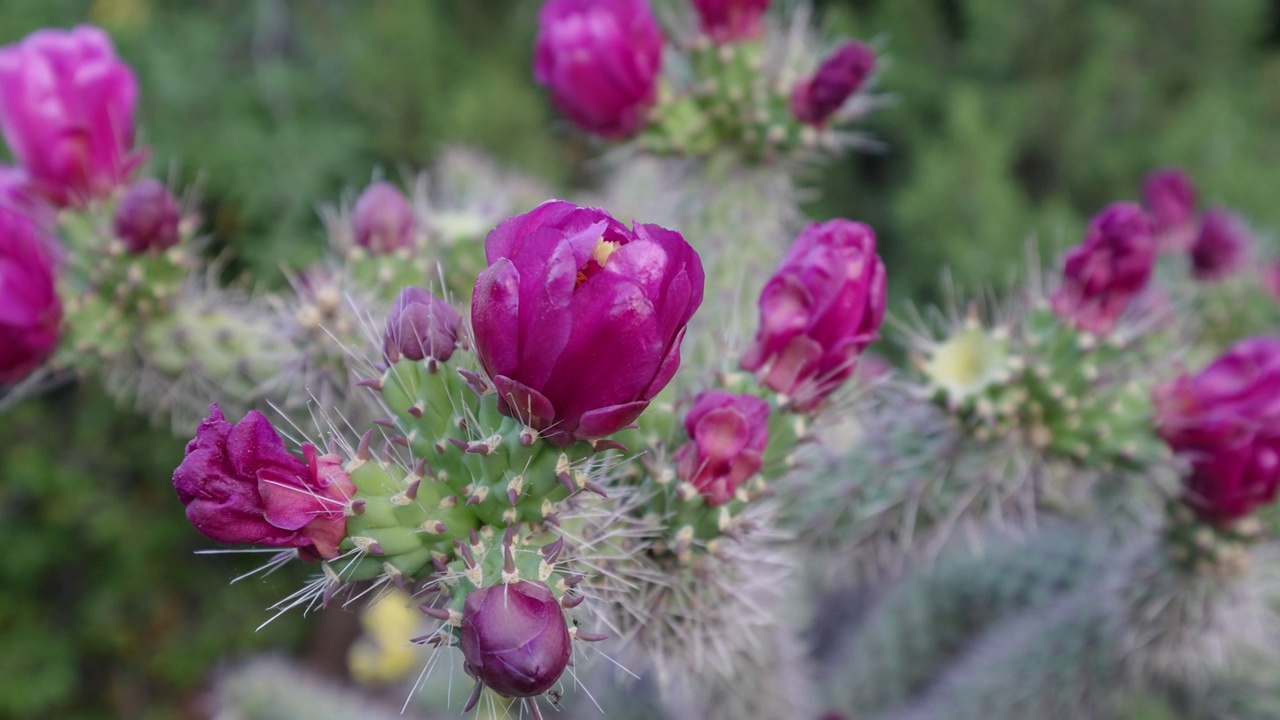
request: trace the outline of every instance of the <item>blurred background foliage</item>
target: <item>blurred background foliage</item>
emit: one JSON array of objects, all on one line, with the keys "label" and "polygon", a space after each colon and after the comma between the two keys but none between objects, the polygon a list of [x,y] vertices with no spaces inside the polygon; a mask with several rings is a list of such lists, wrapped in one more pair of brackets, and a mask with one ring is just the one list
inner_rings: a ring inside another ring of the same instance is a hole
[{"label": "blurred background foliage", "polygon": [[[830,0],[819,3],[820,19],[832,32],[874,39],[886,56],[879,85],[895,102],[871,118],[870,129],[888,148],[806,173],[816,198],[807,209],[814,218],[842,216],[869,221],[880,236],[896,303],[939,301],[939,272],[949,265],[961,287],[1000,284],[1019,268],[1026,238],[1038,238],[1046,263],[1079,238],[1088,216],[1113,199],[1136,199],[1143,175],[1159,165],[1182,165],[1199,185],[1204,202],[1237,208],[1266,239],[1280,223],[1272,175],[1280,158],[1280,3],[1275,0]],[[596,147],[558,118],[529,75],[538,3],[531,0],[378,0],[213,0],[198,3],[151,0],[5,0],[0,17],[0,43],[12,42],[40,27],[92,22],[107,27],[142,82],[141,141],[152,147],[152,170],[179,187],[197,185],[214,250],[234,259],[228,271],[279,284],[281,262],[298,265],[320,255],[325,243],[316,208],[360,187],[376,172],[398,179],[425,165],[448,143],[469,143],[564,190],[591,183]],[[209,545],[185,521],[167,480],[182,453],[182,441],[115,407],[93,386],[67,387],[0,416],[0,640],[0,718],[201,717],[201,693],[219,664],[253,648],[304,649],[317,624],[292,612],[256,634],[267,608],[302,582],[297,568],[229,588],[228,580],[258,564],[246,556],[192,556]]]}]

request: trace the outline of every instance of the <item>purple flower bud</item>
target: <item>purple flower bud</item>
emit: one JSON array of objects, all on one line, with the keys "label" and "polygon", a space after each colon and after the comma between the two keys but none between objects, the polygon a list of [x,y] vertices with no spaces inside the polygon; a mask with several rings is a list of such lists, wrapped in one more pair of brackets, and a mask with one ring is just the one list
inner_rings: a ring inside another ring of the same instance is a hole
[{"label": "purple flower bud", "polygon": [[876,61],[874,50],[864,43],[852,41],[841,46],[824,60],[812,77],[797,83],[793,88],[791,98],[791,112],[802,123],[823,127],[832,115],[838,111],[845,101],[860,89],[875,69]]},{"label": "purple flower bud", "polygon": [[1193,276],[1198,280],[1206,281],[1221,280],[1233,274],[1243,266],[1247,259],[1252,242],[1248,228],[1238,216],[1224,209],[1212,209],[1204,215],[1199,232],[1190,250]]},{"label": "purple flower bud", "polygon": [[607,138],[621,137],[634,133],[644,124],[648,110],[654,105],[665,39],[646,0],[549,0],[539,13],[539,31],[535,46],[534,77],[538,83],[549,88],[554,104],[569,118],[585,130]]},{"label": "purple flower bud", "polygon": [[678,233],[653,225],[637,224],[630,230],[599,208],[581,208],[564,201],[548,201],[529,213],[502,221],[485,241],[489,267],[478,277],[472,301],[472,318],[477,354],[499,393],[499,411],[526,423],[557,444],[607,436],[631,424],[673,376],[680,362],[679,346],[687,323],[702,301],[704,274],[699,256]]},{"label": "purple flower bud", "polygon": [[253,410],[235,425],[228,423],[215,403],[208,418],[200,424],[195,438],[188,443],[183,461],[174,472],[173,484],[189,520],[201,533],[218,542],[300,548],[307,559],[337,557],[337,544],[346,536],[345,508],[355,489],[337,456],[319,454],[309,443],[303,446],[305,462],[288,453],[279,434],[264,416]]},{"label": "purple flower bud", "polygon": [[516,582],[481,588],[468,595],[464,605],[459,644],[469,673],[486,686],[504,697],[531,697],[541,694],[553,686],[565,670],[571,656],[571,639],[561,606],[547,585],[538,581],[521,580]]},{"label": "purple flower bud", "polygon": [[353,212],[353,227],[356,243],[376,254],[387,254],[402,248],[414,247],[416,229],[414,211],[408,200],[398,188],[389,182],[375,182],[365,189],[356,202]]},{"label": "purple flower bud", "polygon": [[1254,337],[1240,342],[1195,376],[1184,375],[1160,387],[1155,393],[1156,423],[1161,436],[1175,452],[1184,456],[1191,462],[1191,475],[1184,480],[1182,500],[1204,521],[1222,525],[1247,515],[1254,509],[1275,499],[1280,483],[1280,338]]},{"label": "purple flower bud", "polygon": [[1143,186],[1144,203],[1153,221],[1154,232],[1161,235],[1178,231],[1190,225],[1194,218],[1197,192],[1194,186],[1185,172],[1178,168],[1163,168],[1148,175]]},{"label": "purple flower bud", "polygon": [[886,277],[883,263],[877,255],[874,231],[866,224],[838,219],[811,225],[796,239],[775,276],[766,284],[759,301],[761,313],[760,326],[753,344],[740,362],[744,370],[763,371],[762,384],[789,396],[798,411],[812,410],[853,372],[860,352],[876,338],[886,309]]},{"label": "purple flower bud", "polygon": [[181,214],[177,201],[161,182],[153,178],[146,178],[133,184],[127,191],[117,207],[113,220],[113,229],[131,253],[138,254],[150,251],[162,251],[177,244],[180,239],[179,227]]},{"label": "purple flower bud", "polygon": [[729,43],[757,39],[762,33],[761,20],[770,5],[770,0],[692,0],[693,5],[699,16],[702,31],[718,43]]},{"label": "purple flower bud", "polygon": [[1109,333],[1134,296],[1146,286],[1155,263],[1156,253],[1151,221],[1136,203],[1113,203],[1091,219],[1084,241],[1066,255],[1063,284],[1051,299],[1054,312],[1065,321],[1082,330],[1103,336]]},{"label": "purple flower bud", "polygon": [[449,304],[421,287],[406,287],[399,293],[387,318],[384,342],[384,354],[391,363],[401,356],[416,361],[431,357],[443,362],[449,360],[456,348],[461,315]]},{"label": "purple flower bud", "polygon": [[63,308],[55,286],[55,266],[49,250],[51,242],[40,226],[26,212],[0,201],[0,384],[17,382],[26,376],[52,354],[58,343]]},{"label": "purple flower bud", "polygon": [[706,391],[697,396],[685,419],[685,428],[692,440],[676,452],[675,460],[679,477],[695,486],[705,498],[708,506],[718,506],[729,502],[740,485],[760,470],[768,440],[769,403],[757,397],[718,391]]},{"label": "purple flower bud", "polygon": [[103,197],[125,182],[144,157],[132,152],[137,85],[132,70],[117,58],[111,41],[101,29],[81,25],[70,31],[44,29],[37,31],[20,42],[0,48],[0,129],[20,165],[31,177],[34,188],[58,206],[79,205],[92,198]]}]

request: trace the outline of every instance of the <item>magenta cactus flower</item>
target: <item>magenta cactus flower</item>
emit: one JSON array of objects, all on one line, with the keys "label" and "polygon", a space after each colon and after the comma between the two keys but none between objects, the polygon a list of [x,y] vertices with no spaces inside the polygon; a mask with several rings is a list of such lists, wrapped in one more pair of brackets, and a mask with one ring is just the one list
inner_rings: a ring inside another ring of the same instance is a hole
[{"label": "magenta cactus flower", "polygon": [[1190,249],[1193,276],[1198,280],[1207,281],[1221,280],[1237,272],[1247,260],[1252,242],[1248,228],[1240,217],[1224,209],[1217,208],[1209,211],[1203,216],[1200,229]]},{"label": "magenta cactus flower", "polygon": [[713,390],[699,393],[685,419],[685,427],[691,439],[674,456],[678,476],[698,489],[708,506],[715,507],[729,502],[740,485],[760,470],[768,440],[769,404],[761,398]]},{"label": "magenta cactus flower", "polygon": [[355,489],[337,455],[322,455],[310,444],[303,445],[304,461],[287,452],[282,439],[266,417],[253,410],[232,426],[215,403],[208,418],[201,422],[195,438],[188,443],[183,461],[174,472],[173,484],[189,520],[202,534],[218,542],[298,548],[305,559],[338,557],[338,544],[346,534],[345,510]]},{"label": "magenta cactus flower", "polygon": [[352,221],[355,243],[376,254],[387,254],[403,248],[412,248],[415,243],[416,222],[413,209],[408,200],[396,186],[387,181],[373,183],[362,192],[354,207]]},{"label": "magenta cactus flower", "polygon": [[504,697],[534,697],[550,689],[566,669],[571,655],[571,639],[561,606],[548,586],[538,581],[522,580],[478,589],[467,595],[462,615],[459,642],[467,671],[481,683]]},{"label": "magenta cactus flower", "polygon": [[886,277],[883,263],[877,254],[874,231],[865,224],[842,219],[809,225],[794,242],[776,274],[766,285],[760,297],[760,325],[753,345],[745,353],[740,364],[745,370],[762,372],[761,383],[790,397],[795,410],[811,411],[852,374],[862,349],[877,338],[886,308]]},{"label": "magenta cactus flower", "polygon": [[1241,341],[1195,376],[1184,375],[1158,388],[1155,395],[1157,428],[1161,436],[1175,452],[1190,460],[1191,474],[1184,479],[1182,501],[1204,521],[1221,526],[1248,515],[1259,506],[1274,501],[1280,484],[1280,338],[1256,337]]},{"label": "magenta cactus flower", "polygon": [[565,201],[550,201],[528,213],[503,220],[485,241],[489,267],[478,276],[472,300],[472,321],[477,355],[498,391],[500,412],[528,424],[557,445],[607,436],[631,424],[673,376],[680,362],[680,344],[687,322],[702,301],[704,274],[698,254],[678,233],[653,225],[637,224],[631,230],[598,208],[581,208]]},{"label": "magenta cactus flower", "polygon": [[824,60],[812,76],[797,83],[792,89],[791,102],[791,113],[803,123],[820,127],[824,126],[843,104],[863,86],[876,67],[876,55],[871,47],[861,42],[851,41],[838,48]]},{"label": "magenta cactus flower", "polygon": [[770,4],[770,0],[691,0],[699,18],[702,31],[717,43],[728,43],[754,40],[762,34],[761,21]]},{"label": "magenta cactus flower", "polygon": [[1143,185],[1143,199],[1146,209],[1152,218],[1155,234],[1170,241],[1160,244],[1181,246],[1181,242],[1175,242],[1174,236],[1185,235],[1194,221],[1197,196],[1197,192],[1188,175],[1182,169],[1170,167],[1157,170],[1148,175]]},{"label": "magenta cactus flower", "polygon": [[52,242],[46,235],[41,225],[26,212],[8,203],[0,201],[0,384],[14,383],[24,378],[48,358],[58,346],[62,316],[62,306],[55,284],[55,264],[49,249]]},{"label": "magenta cactus flower", "polygon": [[665,38],[646,0],[549,0],[539,14],[539,30],[535,45],[534,76],[536,81],[550,90],[553,103],[571,120],[585,130],[607,138],[618,138],[632,134],[643,126],[649,109],[655,104]]},{"label": "magenta cactus flower", "polygon": [[96,27],[80,26],[70,31],[45,29],[36,32],[17,43],[0,48],[0,128],[15,158],[31,178],[33,188],[57,206],[80,205],[91,199],[106,196],[126,181],[145,156],[133,150],[135,108],[138,94],[137,82],[131,69],[117,57],[108,35]]},{"label": "magenta cactus flower", "polygon": [[1095,216],[1090,222],[1085,240],[1066,255],[1062,287],[1050,298],[1054,312],[1066,322],[1082,330],[1098,335],[1109,334],[1134,296],[1145,287],[1151,275],[1156,257],[1156,249],[1151,222],[1141,207],[1134,203],[1114,203]]},{"label": "magenta cactus flower", "polygon": [[457,346],[461,315],[449,304],[421,287],[406,287],[399,293],[387,318],[384,342],[384,356],[392,363],[400,357],[419,362],[428,357],[444,362],[449,360]]},{"label": "magenta cactus flower", "polygon": [[113,231],[123,241],[130,252],[136,254],[152,251],[162,251],[175,245],[181,240],[180,231],[181,212],[177,201],[164,184],[153,178],[146,178],[133,184],[126,192],[116,209],[113,219]]}]

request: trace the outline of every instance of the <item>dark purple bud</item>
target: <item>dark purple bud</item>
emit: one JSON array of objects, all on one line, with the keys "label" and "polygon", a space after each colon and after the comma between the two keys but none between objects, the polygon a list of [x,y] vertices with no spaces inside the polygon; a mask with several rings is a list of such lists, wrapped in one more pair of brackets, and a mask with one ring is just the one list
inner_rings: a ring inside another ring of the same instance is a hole
[{"label": "dark purple bud", "polygon": [[550,689],[558,680],[566,668],[571,655],[571,639],[561,606],[550,589],[542,582],[523,580],[474,590],[465,600],[459,643],[469,672],[487,687],[505,697],[534,697]]},{"label": "dark purple bud", "polygon": [[536,81],[550,90],[553,103],[575,123],[586,130],[607,138],[621,137],[632,134],[644,124],[648,111],[655,104],[665,38],[646,0],[549,0],[539,14],[539,30],[535,45],[534,76]]},{"label": "dark purple bud", "polygon": [[50,251],[53,241],[38,222],[25,212],[4,202],[0,202],[0,384],[17,382],[25,377],[50,356],[57,347],[62,316],[62,306],[55,285],[55,265]]},{"label": "dark purple bud", "polygon": [[393,361],[400,356],[416,361],[431,357],[443,362],[449,360],[456,348],[461,317],[450,304],[422,288],[410,286],[405,288],[399,293],[387,318],[384,342],[384,353],[389,360]]},{"label": "dark purple bud", "polygon": [[211,407],[211,415],[200,424],[195,438],[187,444],[185,457],[172,476],[174,487],[190,521],[203,534],[218,542],[300,548],[306,557],[336,558],[338,544],[345,536],[345,508],[355,490],[337,455],[320,455],[312,445],[304,445],[305,462],[288,453],[280,436],[265,417],[253,410],[234,426],[226,420],[216,404]]},{"label": "dark purple bud", "polygon": [[699,256],[678,233],[653,225],[636,224],[631,230],[598,208],[581,208],[564,201],[550,201],[528,213],[504,220],[485,240],[489,266],[478,278],[472,300],[472,320],[477,354],[497,391],[501,413],[527,423],[556,445],[607,436],[631,424],[673,376],[680,362],[679,348],[686,324],[702,301],[704,276]]},{"label": "dark purple bud", "polygon": [[769,403],[757,397],[712,390],[699,393],[685,419],[685,428],[691,440],[678,450],[674,457],[679,477],[695,486],[704,497],[708,506],[718,506],[729,502],[740,485],[760,470],[768,438]]},{"label": "dark purple bud", "polygon": [[0,48],[0,128],[19,165],[29,174],[34,189],[59,206],[80,205],[93,198],[104,197],[123,184],[144,158],[142,153],[133,153],[134,113],[139,89],[132,70],[117,57],[109,36],[98,27],[82,26],[69,30],[40,29],[17,43]]},{"label": "dark purple bud", "polygon": [[1273,501],[1280,486],[1280,338],[1254,337],[1240,342],[1195,376],[1184,375],[1158,388],[1155,394],[1156,422],[1159,433],[1174,451],[1191,462],[1191,474],[1184,479],[1182,499],[1203,521],[1224,525],[1251,513],[1255,508]]},{"label": "dark purple bud", "polygon": [[1221,280],[1235,273],[1246,263],[1252,243],[1251,236],[1247,227],[1241,218],[1225,209],[1212,209],[1204,215],[1199,232],[1190,250],[1193,276],[1198,280],[1206,281]]},{"label": "dark purple bud", "polygon": [[718,43],[728,43],[757,39],[762,33],[761,20],[770,5],[770,0],[691,0],[699,18],[702,31]]},{"label": "dark purple bud", "polygon": [[767,283],[760,297],[760,326],[753,345],[745,352],[740,365],[748,371],[761,371],[763,384],[790,397],[798,410],[810,411],[852,374],[860,354],[877,337],[887,304],[886,269],[876,253],[875,234],[868,225],[838,218],[824,223],[813,223],[798,236],[774,277]]},{"label": "dark purple bud", "polygon": [[155,178],[146,178],[135,183],[127,190],[116,209],[113,221],[113,229],[131,253],[137,254],[149,251],[162,251],[177,244],[180,239],[179,227],[181,215],[177,201],[165,186]]},{"label": "dark purple bud", "polygon": [[1194,219],[1197,195],[1196,190],[1186,173],[1181,168],[1163,168],[1148,175],[1143,185],[1143,201],[1153,222],[1154,232],[1164,237],[1189,227]]},{"label": "dark purple bud", "polygon": [[415,244],[416,223],[413,209],[408,200],[398,188],[389,182],[377,182],[372,184],[360,195],[353,209],[353,230],[356,243],[375,254],[387,254],[402,248],[412,248]]},{"label": "dark purple bud", "polygon": [[1091,220],[1085,240],[1067,254],[1063,275],[1063,285],[1051,298],[1053,311],[1066,322],[1082,330],[1098,335],[1109,334],[1134,296],[1146,286],[1154,267],[1156,250],[1151,221],[1136,203],[1113,203]]},{"label": "dark purple bud", "polygon": [[837,112],[844,103],[862,87],[875,69],[876,57],[871,47],[861,42],[851,41],[840,47],[824,60],[812,77],[800,81],[792,88],[791,103],[792,114],[803,123],[821,127]]}]

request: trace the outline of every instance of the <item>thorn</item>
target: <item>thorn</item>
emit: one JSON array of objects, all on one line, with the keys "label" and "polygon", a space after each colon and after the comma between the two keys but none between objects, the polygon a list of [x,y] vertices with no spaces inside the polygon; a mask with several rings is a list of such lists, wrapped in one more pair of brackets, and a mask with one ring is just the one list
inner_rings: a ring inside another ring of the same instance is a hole
[{"label": "thorn", "polygon": [[570,629],[570,634],[577,639],[588,642],[597,642],[609,639],[609,636],[600,634],[586,632],[577,627]]},{"label": "thorn", "polygon": [[[462,712],[465,714],[471,711],[479,702],[484,685],[478,679]],[[471,674],[469,664],[464,664],[469,674]],[[464,372],[460,370],[459,373]]]},{"label": "thorn", "polygon": [[355,499],[348,505],[347,514],[353,516],[363,515],[366,510],[366,501],[362,499]]},{"label": "thorn", "polygon": [[350,538],[357,549],[370,555],[381,556],[386,554],[377,541],[371,538],[360,536],[353,536]]},{"label": "thorn", "polygon": [[[463,451],[467,451],[469,444],[465,441],[455,437],[449,436],[447,440]],[[438,452],[443,452],[443,450],[439,449],[439,443],[437,443]]]},{"label": "thorn", "polygon": [[555,562],[563,548],[564,544],[564,537],[559,537],[553,542],[546,545],[541,548],[541,553],[546,562],[551,563]]},{"label": "thorn", "polygon": [[519,441],[522,446],[530,446],[538,439],[538,435],[537,431],[530,427],[526,427],[520,432]]},{"label": "thorn", "polygon": [[575,608],[582,604],[586,600],[586,595],[580,595],[570,596],[566,594],[561,600],[560,604],[563,609],[568,610]]},{"label": "thorn", "polygon": [[469,496],[465,504],[468,506],[472,506],[480,504],[482,501],[482,497],[477,493]]},{"label": "thorn", "polygon": [[379,378],[373,378],[369,379],[361,379],[356,382],[356,386],[359,387],[371,388],[380,392],[383,388],[383,381]]},{"label": "thorn", "polygon": [[476,567],[476,562],[471,552],[470,547],[460,540],[456,540],[455,542],[458,552],[462,557],[464,563],[468,570],[472,569]]},{"label": "thorn", "polygon": [[420,419],[423,416],[425,408],[421,401],[420,401],[410,406],[407,410],[408,414],[416,419]]},{"label": "thorn", "polygon": [[573,574],[565,578],[564,581],[566,588],[571,588],[575,587],[583,581],[586,576],[582,574]]},{"label": "thorn", "polygon": [[569,472],[557,472],[557,480],[572,493],[576,491],[577,489],[573,482]]},{"label": "thorn", "polygon": [[444,573],[448,570],[447,564],[444,557],[440,555],[433,555],[432,559],[432,563],[437,572]]},{"label": "thorn", "polygon": [[548,512],[543,514],[543,520],[548,523],[558,528],[561,527],[560,521],[557,515],[553,513]]},{"label": "thorn", "polygon": [[583,484],[583,488],[602,497],[607,498],[608,496],[605,490],[599,485],[593,481],[585,481]]},{"label": "thorn", "polygon": [[390,439],[391,443],[405,447],[410,447],[411,443],[407,437],[403,436],[395,436]]},{"label": "thorn", "polygon": [[469,387],[478,395],[482,396],[493,391],[483,377],[475,373],[458,368],[457,372],[466,382]]},{"label": "thorn", "polygon": [[391,418],[380,418],[373,420],[373,424],[385,427],[394,428],[396,427],[395,421]]},{"label": "thorn", "polygon": [[507,495],[509,502],[509,504],[513,506],[517,504],[518,500],[518,495],[515,489],[509,487],[507,491]]}]

